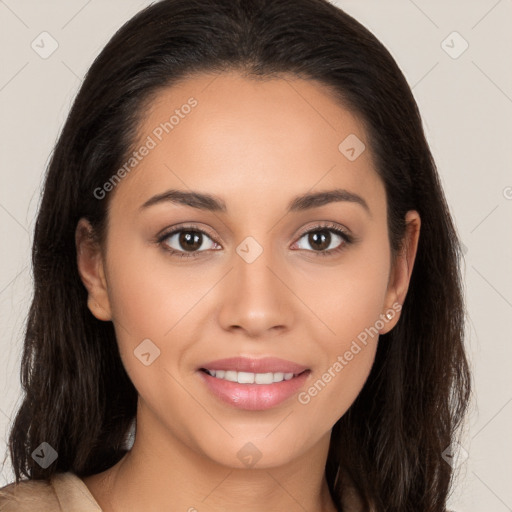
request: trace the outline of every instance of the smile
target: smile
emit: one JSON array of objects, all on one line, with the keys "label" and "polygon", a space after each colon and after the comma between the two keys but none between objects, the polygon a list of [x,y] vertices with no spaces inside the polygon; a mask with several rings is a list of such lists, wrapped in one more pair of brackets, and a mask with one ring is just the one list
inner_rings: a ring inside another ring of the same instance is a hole
[{"label": "smile", "polygon": [[305,386],[311,375],[311,370],[305,370],[298,374],[279,372],[255,373],[230,370],[208,370],[201,368],[197,373],[212,395],[224,403],[239,409],[255,411],[270,409],[288,400]]},{"label": "smile", "polygon": [[237,382],[240,384],[259,384],[266,385],[281,382],[284,380],[289,380],[300,374],[287,373],[279,372],[257,373],[228,370],[215,370],[201,369],[213,377],[232,382]]}]

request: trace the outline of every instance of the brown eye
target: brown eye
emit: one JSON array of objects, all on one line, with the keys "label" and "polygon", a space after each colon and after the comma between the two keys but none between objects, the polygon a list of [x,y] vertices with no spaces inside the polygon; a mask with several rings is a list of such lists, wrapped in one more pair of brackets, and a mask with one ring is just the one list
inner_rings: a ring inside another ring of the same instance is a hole
[{"label": "brown eye", "polygon": [[[302,235],[302,236],[297,244],[299,249],[304,249],[309,250],[307,246],[320,255],[327,255],[335,253],[344,248],[344,246],[351,242],[350,236],[338,228],[333,228],[320,226],[313,229]],[[302,240],[305,239],[306,243],[301,246],[300,240]]]},{"label": "brown eye", "polygon": [[311,232],[307,234],[307,240],[311,247],[318,250],[323,251],[328,249],[330,245],[331,239],[331,233],[327,230],[320,230],[322,231]]},{"label": "brown eye", "polygon": [[178,254],[182,256],[195,256],[197,252],[202,252],[214,248],[215,242],[204,232],[198,229],[180,228],[164,235],[160,238],[160,242],[164,244],[171,253]]}]

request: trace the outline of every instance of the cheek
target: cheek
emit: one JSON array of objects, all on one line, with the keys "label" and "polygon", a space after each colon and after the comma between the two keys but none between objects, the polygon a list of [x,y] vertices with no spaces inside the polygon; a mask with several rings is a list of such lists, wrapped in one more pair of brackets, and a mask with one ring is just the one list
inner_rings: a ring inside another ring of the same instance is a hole
[{"label": "cheek", "polygon": [[[147,407],[151,408],[154,414],[166,414],[171,411],[175,414],[183,409],[188,414],[199,413],[184,405],[188,397],[183,388],[174,377],[178,374],[177,370],[187,349],[188,338],[185,332],[193,318],[193,305],[200,299],[201,290],[196,290],[179,270],[172,270],[170,265],[162,265],[162,256],[159,264],[149,256],[156,251],[152,248],[122,243],[120,237],[109,253],[108,277],[109,285],[109,297],[113,314],[116,336],[123,364],[131,380]],[[148,352],[148,358],[143,357]]]},{"label": "cheek", "polygon": [[307,387],[297,395],[298,408],[303,408],[304,413],[307,417],[320,419],[318,428],[325,431],[332,427],[348,410],[359,394],[367,379],[373,364],[377,344],[376,339],[374,342],[365,346],[359,342],[351,343],[332,354],[328,364],[316,374]]},{"label": "cheek", "polygon": [[[203,298],[215,283],[217,279],[206,277],[204,272],[197,272],[192,265],[186,268],[169,262],[165,253],[160,253],[153,247],[149,248],[135,243],[121,243],[120,239],[109,253],[108,275],[109,299],[113,315],[119,349],[126,369],[138,389],[150,388],[155,386],[153,370],[165,368],[173,374],[179,367],[193,339],[198,339],[202,325],[202,319],[205,315]],[[148,368],[135,356],[142,351],[143,346],[148,346],[150,352],[158,355]],[[164,385],[168,385],[168,375],[162,375]],[[152,375],[151,380],[146,381],[146,375]]]},{"label": "cheek", "polygon": [[322,321],[311,322],[312,338],[317,340],[318,352],[323,354],[322,361],[311,384],[298,398],[299,403],[308,409],[310,414],[322,417],[327,425],[332,425],[346,412],[361,390],[371,370],[375,356],[379,336],[378,332],[382,327],[382,316],[389,275],[390,256],[387,240],[375,236],[357,251],[347,252],[343,263],[334,269],[324,269],[316,275],[316,284],[325,283],[328,287],[315,287],[311,281],[303,290],[309,290],[308,303]]},{"label": "cheek", "polygon": [[[307,302],[318,318],[324,321],[325,325],[321,325],[324,337],[330,330],[330,339],[335,341],[336,346],[341,348],[364,329],[375,324],[383,310],[387,291],[390,269],[390,251],[385,238],[370,233],[360,245],[348,248],[341,258],[340,263],[333,266],[318,266],[314,269],[302,274],[307,277],[302,286],[302,296],[307,298]],[[326,331],[326,325],[331,329]]]},{"label": "cheek", "polygon": [[[200,297],[201,287],[206,285],[197,274],[167,261],[166,256],[154,247],[146,247],[141,243],[128,242],[125,243],[118,242],[111,250],[109,256],[109,298],[115,319],[134,337],[144,337],[160,339],[180,320]],[[122,245],[126,250],[119,250]]]}]

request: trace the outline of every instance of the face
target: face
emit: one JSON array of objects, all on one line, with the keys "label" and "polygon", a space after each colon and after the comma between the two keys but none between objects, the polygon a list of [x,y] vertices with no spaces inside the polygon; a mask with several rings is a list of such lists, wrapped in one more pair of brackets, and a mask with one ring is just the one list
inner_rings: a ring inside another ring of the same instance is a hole
[{"label": "face", "polygon": [[[139,394],[138,421],[220,464],[241,467],[250,451],[261,454],[260,468],[275,466],[297,458],[328,439],[332,426],[350,407],[366,381],[374,359],[379,334],[394,328],[406,293],[416,249],[419,223],[416,212],[408,212],[408,250],[392,265],[386,220],[387,209],[384,185],[376,172],[362,122],[337,102],[321,84],[292,77],[262,81],[249,80],[235,73],[193,77],[158,94],[140,127],[136,151],[114,187],[105,186],[110,204],[106,245],[100,250],[87,246],[80,234],[87,225],[82,220],[78,227],[79,270],[89,293],[89,308],[96,317],[114,323],[122,361]],[[235,367],[213,361],[238,357],[250,359],[230,383]],[[277,357],[296,367],[283,364],[251,366],[251,361]],[[220,377],[207,375],[204,368],[221,370]],[[257,374],[270,374],[255,378],[261,383],[245,383]],[[193,192],[207,197],[184,196]]]}]

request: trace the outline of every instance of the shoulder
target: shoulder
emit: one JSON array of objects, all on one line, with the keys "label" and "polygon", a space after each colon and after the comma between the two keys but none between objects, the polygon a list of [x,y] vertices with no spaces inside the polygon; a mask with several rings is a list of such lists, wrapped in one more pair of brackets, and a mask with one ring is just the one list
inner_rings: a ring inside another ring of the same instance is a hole
[{"label": "shoulder", "polygon": [[60,506],[54,490],[50,482],[45,480],[23,480],[16,484],[14,482],[0,488],[0,512],[21,512],[34,510],[60,511]]},{"label": "shoulder", "polygon": [[0,512],[65,512],[72,510],[76,512],[101,512],[101,509],[82,480],[73,473],[68,472],[54,474],[50,480],[23,480],[18,483],[13,482],[0,489]]}]

